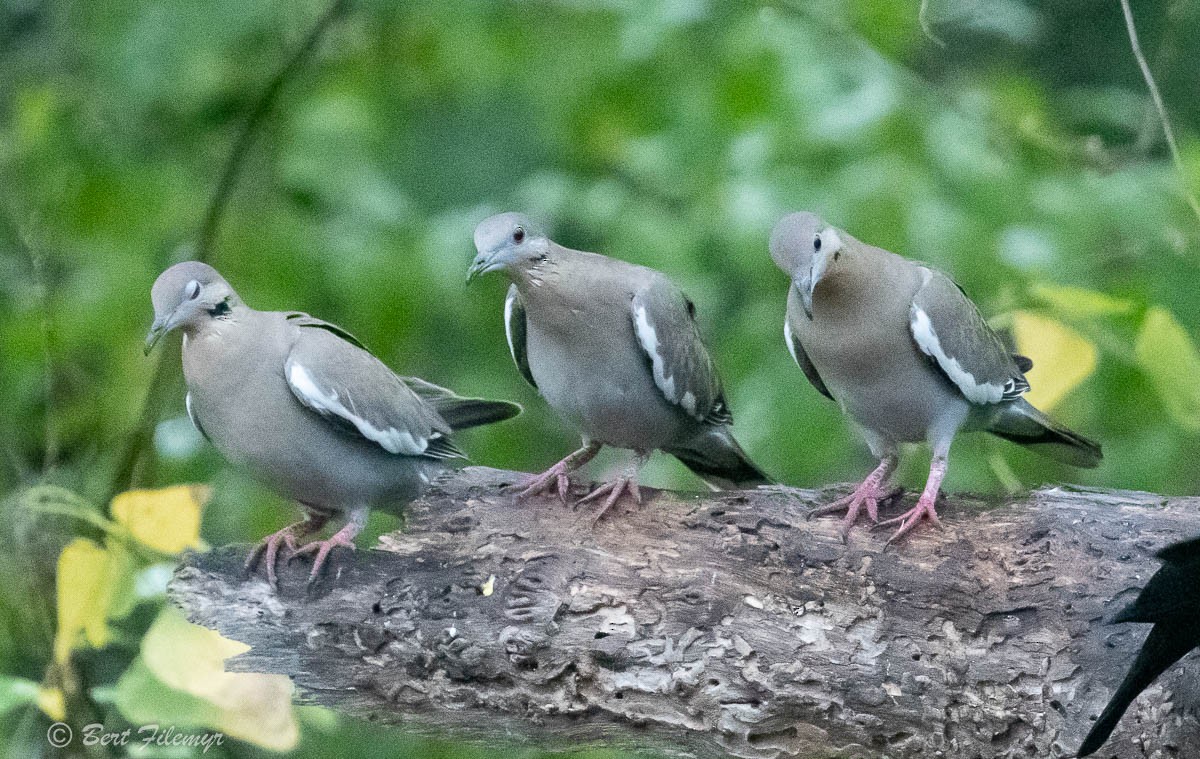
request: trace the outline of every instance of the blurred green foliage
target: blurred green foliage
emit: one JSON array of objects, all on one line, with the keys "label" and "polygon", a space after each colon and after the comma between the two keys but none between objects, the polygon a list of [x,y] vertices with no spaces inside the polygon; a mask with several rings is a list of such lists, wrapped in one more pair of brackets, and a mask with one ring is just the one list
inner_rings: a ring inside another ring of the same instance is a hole
[{"label": "blurred green foliage", "polygon": [[[359,1],[288,83],[252,147],[211,259],[252,306],[302,310],[344,325],[394,368],[465,392],[518,400],[528,409],[519,420],[472,433],[462,441],[477,463],[530,470],[549,465],[577,442],[514,371],[504,342],[499,278],[464,289],[473,226],[493,211],[521,209],[546,219],[560,242],[664,269],[692,296],[724,377],[741,442],[765,468],[789,484],[808,486],[861,477],[871,465],[859,437],[793,366],[780,337],[786,282],[766,254],[769,228],[786,210],[813,209],[861,239],[934,264],[954,276],[989,315],[1023,311],[1063,323],[1098,349],[1098,369],[1061,401],[1054,414],[1105,446],[1106,462],[1097,471],[1073,472],[981,435],[959,440],[947,488],[985,491],[1055,480],[1182,494],[1199,490],[1197,357],[1199,224],[1181,197],[1185,187],[1200,188],[1199,5],[1155,0],[1136,4],[1140,33],[1180,138],[1187,177],[1172,170],[1115,2],[929,2],[927,21],[944,46],[922,33],[914,3],[876,0],[750,3],[697,0]],[[311,0],[0,1],[0,571],[0,673],[38,681],[52,657],[54,559],[87,523],[20,509],[19,488],[37,483],[62,484],[94,503],[106,502],[120,451],[134,430],[155,364],[139,350],[151,317],[148,288],[161,268],[186,256],[238,129],[266,83],[325,7]],[[202,529],[209,543],[253,540],[293,518],[293,508],[222,463],[185,421],[177,364],[169,404],[157,412],[155,483],[212,482],[216,491]],[[302,719],[302,756],[352,744],[367,752],[474,755],[319,716]],[[18,736],[20,753],[45,750],[38,713],[16,709],[0,717],[0,734]],[[111,682],[136,651],[136,636],[83,668],[100,683]],[[658,456],[644,474],[650,484],[697,487],[681,465]],[[926,459],[914,455],[903,472],[906,484],[920,484]],[[374,531],[395,526],[390,517],[375,517]]]}]

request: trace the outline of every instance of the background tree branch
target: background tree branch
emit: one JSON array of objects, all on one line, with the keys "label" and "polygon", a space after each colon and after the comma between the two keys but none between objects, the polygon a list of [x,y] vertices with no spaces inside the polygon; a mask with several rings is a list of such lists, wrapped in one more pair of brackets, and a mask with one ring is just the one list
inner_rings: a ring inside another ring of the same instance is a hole
[{"label": "background tree branch", "polygon": [[[351,0],[334,0],[314,23],[302,42],[283,63],[263,88],[238,132],[203,215],[190,256],[193,260],[208,261],[222,222],[251,146],[284,87],[308,59],[335,22],[347,13]],[[115,467],[108,500],[122,490],[150,479],[144,465],[151,446],[156,415],[172,383],[173,372],[179,365],[178,347],[163,348],[157,357],[154,372],[135,426]]]},{"label": "background tree branch", "polygon": [[1164,102],[1141,46],[1129,0],[1119,0],[1130,42],[1132,52],[1145,82],[1153,104],[1158,116],[1170,155],[1178,175],[1181,193],[1198,220],[1200,220],[1200,204],[1191,187],[1188,170],[1182,159]]},{"label": "background tree branch", "polygon": [[291,54],[265,86],[245,119],[226,161],[198,231],[194,256],[196,260],[207,261],[219,229],[221,220],[230,200],[250,148],[261,126],[274,106],[283,88],[308,59],[332,25],[346,13],[350,5],[350,0],[333,0],[307,33],[304,40]]},{"label": "background tree branch", "polygon": [[[409,510],[406,531],[382,536],[378,550],[339,556],[327,580],[305,595],[305,565],[284,570],[279,595],[242,573],[243,546],[191,556],[177,572],[170,593],[194,620],[253,647],[229,664],[239,670],[288,674],[308,701],[433,733],[568,748],[594,743],[681,756],[798,757],[997,757],[1070,756],[1120,680],[1146,633],[1146,626],[1104,624],[1158,568],[1152,551],[1194,533],[1197,500],[1123,491],[1050,488],[1002,504],[956,497],[943,510],[944,532],[929,530],[884,551],[885,535],[857,529],[844,547],[833,519],[805,520],[808,508],[831,497],[830,492],[766,490],[701,495],[654,491],[642,508],[590,525],[591,515],[544,500],[518,505],[498,489],[516,474],[472,467],[444,480]],[[1200,662],[1191,655],[1136,700],[1101,757],[1200,756]]]}]

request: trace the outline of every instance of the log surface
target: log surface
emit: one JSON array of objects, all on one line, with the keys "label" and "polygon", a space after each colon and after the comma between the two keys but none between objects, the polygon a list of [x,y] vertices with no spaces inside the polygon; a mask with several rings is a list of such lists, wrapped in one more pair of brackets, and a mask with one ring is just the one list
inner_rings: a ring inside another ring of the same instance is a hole
[{"label": "log surface", "polygon": [[[944,530],[921,528],[913,538],[884,549],[886,534],[858,527],[843,546],[836,518],[805,519],[806,511],[841,491],[765,490],[695,495],[651,490],[642,508],[609,515],[593,527],[590,514],[547,499],[517,504],[499,489],[518,475],[472,466],[444,480],[409,509],[405,531],[384,535],[376,550],[338,554],[325,581],[305,592],[306,562],[282,569],[279,593],[241,571],[247,548],[235,546],[187,557],[171,584],[171,596],[193,620],[253,647],[229,667],[291,676],[304,699],[355,715],[500,746],[532,745],[555,749],[601,745],[669,756],[1026,758],[1071,756],[1124,674],[1149,627],[1105,624],[1156,571],[1155,549],[1200,532],[1200,499],[1061,487],[994,502],[955,496],[942,509]],[[1200,757],[1200,657],[1193,652],[1138,698],[1098,758]]]}]

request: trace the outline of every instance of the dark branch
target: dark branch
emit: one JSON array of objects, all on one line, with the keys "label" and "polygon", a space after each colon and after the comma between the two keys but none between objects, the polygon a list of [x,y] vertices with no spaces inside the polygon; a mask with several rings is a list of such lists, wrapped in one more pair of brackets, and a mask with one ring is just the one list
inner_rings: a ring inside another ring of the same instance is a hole
[{"label": "dark branch", "polygon": [[312,27],[302,44],[298,47],[267,84],[244,122],[226,162],[199,229],[195,251],[195,260],[204,261],[208,259],[225,211],[235,188],[247,155],[261,126],[272,109],[285,85],[307,60],[331,26],[347,12],[350,0],[334,0]]},{"label": "dark branch", "polygon": [[[943,509],[945,526],[883,551],[886,535],[857,529],[844,547],[833,519],[804,520],[807,509],[830,494],[768,490],[708,495],[655,492],[639,510],[609,516],[592,529],[591,515],[544,500],[518,505],[498,490],[514,474],[469,467],[410,507],[406,530],[381,537],[380,550],[338,556],[334,574],[306,598],[301,561],[284,570],[280,594],[242,574],[243,546],[190,557],[178,572],[170,592],[193,620],[253,646],[230,665],[240,670],[288,674],[310,701],[413,729],[489,741],[501,740],[561,749],[593,744],[687,756],[794,757],[1052,757],[1074,751],[1122,677],[1145,633],[1145,625],[1104,623],[1156,570],[1153,550],[1193,533],[1199,501],[1119,491],[1047,489],[1006,504],[959,498]],[[1199,756],[1200,661],[1191,656],[1140,696],[1120,725],[1104,757],[1181,756]]]}]

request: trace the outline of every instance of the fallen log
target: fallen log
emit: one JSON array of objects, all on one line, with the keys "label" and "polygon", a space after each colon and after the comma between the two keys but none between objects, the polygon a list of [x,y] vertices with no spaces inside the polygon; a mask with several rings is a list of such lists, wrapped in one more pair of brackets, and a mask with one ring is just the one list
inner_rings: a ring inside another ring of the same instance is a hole
[{"label": "fallen log", "polygon": [[[1071,756],[1122,677],[1149,627],[1105,624],[1155,572],[1154,550],[1200,532],[1200,499],[1060,486],[997,501],[953,495],[942,508],[944,530],[926,529],[885,549],[886,534],[857,528],[843,546],[835,519],[805,520],[807,510],[841,492],[781,489],[705,494],[645,490],[645,505],[591,523],[591,513],[542,499],[517,505],[501,488],[517,474],[473,467],[451,475],[409,508],[405,530],[383,536],[376,550],[338,555],[327,579],[305,592],[306,564],[283,569],[279,593],[241,570],[247,547],[237,545],[187,557],[171,584],[171,596],[193,620],[253,647],[228,664],[236,670],[287,674],[306,701],[415,730],[503,746],[532,745],[558,750],[598,745],[670,756],[1015,758]],[[1133,705],[1099,757],[1200,757],[1200,656],[1192,654],[1159,679]]]}]

